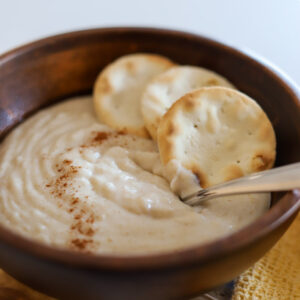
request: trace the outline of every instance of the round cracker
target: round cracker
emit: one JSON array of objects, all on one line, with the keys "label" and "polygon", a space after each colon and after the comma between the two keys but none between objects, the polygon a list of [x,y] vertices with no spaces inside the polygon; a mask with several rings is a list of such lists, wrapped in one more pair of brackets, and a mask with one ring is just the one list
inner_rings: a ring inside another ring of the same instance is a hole
[{"label": "round cracker", "polygon": [[149,136],[145,127],[143,119],[141,114],[140,107],[141,96],[147,83],[155,76],[163,72],[175,64],[168,59],[159,55],[149,54],[133,54],[121,57],[106,67],[100,74],[96,80],[93,94],[93,98],[95,110],[98,117],[101,121],[113,128],[125,132],[145,137]]},{"label": "round cracker", "polygon": [[223,87],[212,87],[199,89],[185,95],[172,105],[168,112],[163,116],[158,129],[158,145],[163,164],[167,164],[170,160],[175,159],[180,162],[182,166],[190,170],[198,177],[200,185],[204,188],[255,172],[264,170],[272,167],[275,159],[276,151],[276,139],[272,125],[264,111],[253,99],[238,91]]},{"label": "round cracker", "polygon": [[172,104],[186,93],[198,88],[214,86],[222,86],[231,88],[235,88],[229,81],[220,75],[212,71],[200,67],[192,66],[175,66],[154,78],[147,86],[143,95],[141,105],[141,109],[145,124],[146,127],[152,138],[155,140],[157,139],[157,129],[162,117],[171,106]]}]

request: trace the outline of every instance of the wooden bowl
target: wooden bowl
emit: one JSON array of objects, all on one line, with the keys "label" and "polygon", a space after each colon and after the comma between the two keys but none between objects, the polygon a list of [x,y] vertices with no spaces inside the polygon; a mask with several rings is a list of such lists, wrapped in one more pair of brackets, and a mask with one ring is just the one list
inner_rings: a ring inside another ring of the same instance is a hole
[{"label": "wooden bowl", "polygon": [[[47,38],[8,52],[0,57],[0,137],[4,137],[11,128],[42,107],[71,96],[90,92],[95,79],[100,70],[110,62],[122,55],[137,52],[150,52],[162,54],[181,64],[197,65],[212,69],[226,77],[241,90],[257,100],[269,116],[275,128],[278,144],[278,154],[277,165],[300,161],[300,94],[296,87],[280,73],[237,50],[201,36],[169,30],[136,28],[107,28],[74,32]],[[17,235],[4,228],[0,227],[0,266],[17,279],[49,295],[63,299],[166,299],[190,296],[224,283],[234,278],[265,254],[284,233],[294,218],[300,206],[300,192],[296,191],[274,195],[272,208],[255,222],[235,234],[208,244],[159,255],[120,257],[105,255],[92,255],[57,249],[34,242]]]}]

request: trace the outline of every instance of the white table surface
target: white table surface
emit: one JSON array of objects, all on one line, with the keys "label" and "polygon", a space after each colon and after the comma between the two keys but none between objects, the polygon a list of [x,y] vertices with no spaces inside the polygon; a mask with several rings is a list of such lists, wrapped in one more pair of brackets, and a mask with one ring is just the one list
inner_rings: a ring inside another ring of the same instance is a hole
[{"label": "white table surface", "polygon": [[145,26],[162,27],[183,30],[201,34],[254,53],[264,58],[282,70],[300,86],[300,0],[190,0],[105,0],[50,0],[0,0],[0,54],[12,48],[36,39],[63,32],[95,27],[114,26]]}]

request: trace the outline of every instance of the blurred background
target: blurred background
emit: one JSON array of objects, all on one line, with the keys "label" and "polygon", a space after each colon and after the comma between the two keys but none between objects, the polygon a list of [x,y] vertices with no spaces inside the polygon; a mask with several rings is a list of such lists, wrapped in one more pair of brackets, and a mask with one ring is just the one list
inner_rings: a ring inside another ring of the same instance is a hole
[{"label": "blurred background", "polygon": [[49,1],[43,0],[0,0],[0,53],[30,41],[58,33],[95,27],[122,26],[135,26],[160,27],[183,30],[204,35],[218,40],[264,58],[271,63],[282,70],[300,86],[300,0],[224,0],[153,0],[149,1],[137,0],[110,0],[106,1],[96,0],[79,1],[75,0],[53,0]]}]

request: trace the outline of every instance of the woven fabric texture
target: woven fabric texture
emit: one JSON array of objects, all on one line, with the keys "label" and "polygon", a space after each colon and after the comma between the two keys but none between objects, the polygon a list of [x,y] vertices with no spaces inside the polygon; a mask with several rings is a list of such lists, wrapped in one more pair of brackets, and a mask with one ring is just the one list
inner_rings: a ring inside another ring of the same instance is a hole
[{"label": "woven fabric texture", "polygon": [[241,275],[238,280],[235,287],[235,291],[233,296],[233,300],[272,300],[300,300],[300,213],[298,215],[288,230],[275,246],[261,259],[256,264]]}]

